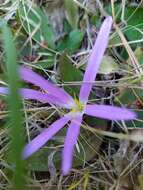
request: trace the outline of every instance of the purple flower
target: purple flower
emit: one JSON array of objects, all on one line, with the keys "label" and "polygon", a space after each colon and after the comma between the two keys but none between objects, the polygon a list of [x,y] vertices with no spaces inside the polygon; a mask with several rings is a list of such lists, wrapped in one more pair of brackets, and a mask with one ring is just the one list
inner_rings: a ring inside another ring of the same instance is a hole
[{"label": "purple flower", "polygon": [[[112,120],[128,120],[136,118],[136,114],[128,109],[112,106],[106,105],[88,104],[88,99],[92,86],[92,82],[94,81],[102,59],[108,43],[109,34],[112,26],[112,17],[107,17],[104,21],[102,25],[97,38],[91,54],[88,63],[84,76],[83,82],[81,87],[79,96],[79,100],[74,100],[67,92],[51,83],[28,68],[20,67],[19,72],[20,76],[23,80],[33,84],[41,88],[44,92],[39,91],[25,88],[19,89],[19,92],[24,99],[32,99],[37,100],[41,102],[53,104],[70,110],[70,112],[57,120],[40,134],[30,142],[26,145],[23,151],[23,158],[25,159],[27,158],[37,151],[49,140],[61,129],[68,123],[70,122],[65,139],[63,152],[62,155],[62,171],[63,175],[68,174],[72,166],[72,161],[73,157],[74,147],[77,141],[80,130],[80,126],[82,122],[83,115],[85,114],[101,118]],[[0,94],[8,94],[8,88],[4,87],[0,87]]]}]

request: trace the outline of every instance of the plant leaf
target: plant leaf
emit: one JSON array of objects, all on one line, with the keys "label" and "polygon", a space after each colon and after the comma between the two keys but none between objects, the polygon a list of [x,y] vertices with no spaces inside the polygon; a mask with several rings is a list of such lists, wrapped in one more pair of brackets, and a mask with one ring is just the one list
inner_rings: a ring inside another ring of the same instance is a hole
[{"label": "plant leaf", "polygon": [[17,71],[17,59],[16,50],[15,46],[13,42],[13,37],[11,31],[7,26],[5,23],[3,26],[3,32],[4,48],[6,56],[6,63],[7,69],[8,81],[10,92],[10,96],[8,96],[9,114],[8,126],[9,125],[11,125],[11,132],[10,137],[11,135],[12,139],[10,150],[12,150],[10,154],[10,159],[11,157],[12,162],[15,166],[15,168],[13,174],[13,189],[17,190],[22,189],[24,189],[24,169],[23,167],[24,163],[22,159],[21,158],[22,151],[24,143],[24,138],[23,134],[24,134],[23,130],[22,121],[22,112],[19,110],[22,110],[22,102],[18,93],[19,83],[19,77]]},{"label": "plant leaf", "polygon": [[99,69],[99,73],[102,74],[110,74],[116,72],[118,72],[119,68],[119,66],[111,56],[105,55],[102,60],[102,62]]},{"label": "plant leaf", "polygon": [[[124,13],[124,17],[125,25],[122,30],[122,31],[125,35],[127,37],[128,41],[131,41],[142,40],[143,24],[142,19],[143,21],[143,7],[130,6],[126,6]],[[122,8],[121,4],[117,3],[115,3],[115,8],[116,22],[121,22],[122,20],[121,21]],[[110,44],[116,44],[121,43],[121,41],[118,35],[115,34],[113,38],[110,40]],[[110,15],[112,15],[111,6],[110,4],[107,8],[106,6],[106,8]],[[138,43],[140,43],[139,41]],[[135,45],[136,47],[136,44]]]},{"label": "plant leaf", "polygon": [[72,54],[73,53],[77,51],[80,46],[83,39],[84,33],[77,29],[76,29],[72,31],[71,31],[69,35],[64,38],[58,45],[57,49],[60,51],[62,51],[67,50],[67,52]]},{"label": "plant leaf", "polygon": [[[77,69],[77,68],[73,66],[71,62],[65,53],[61,55],[59,61],[59,68],[60,76],[62,80],[62,81],[67,82],[82,81],[82,75],[81,71]],[[67,86],[64,87],[68,92],[69,93],[72,95],[77,94],[78,96],[79,90],[80,87],[75,85],[76,86],[71,87],[71,88]]]},{"label": "plant leaf", "polygon": [[25,30],[29,36],[31,36],[32,39],[39,43],[47,43],[47,44],[49,47],[54,49],[55,46],[54,41],[54,34],[49,22],[47,15],[41,9],[35,5],[35,6],[28,4],[28,5],[24,3],[22,4],[21,4],[18,11],[21,22]]},{"label": "plant leaf", "polygon": [[125,35],[127,36],[130,41],[142,39],[143,25],[143,8],[129,7],[126,10],[125,15],[125,19],[128,25],[125,31]]},{"label": "plant leaf", "polygon": [[77,27],[79,16],[78,12],[78,8],[74,1],[72,0],[64,0],[64,3],[66,12],[66,16],[69,23],[73,29],[76,29]]}]

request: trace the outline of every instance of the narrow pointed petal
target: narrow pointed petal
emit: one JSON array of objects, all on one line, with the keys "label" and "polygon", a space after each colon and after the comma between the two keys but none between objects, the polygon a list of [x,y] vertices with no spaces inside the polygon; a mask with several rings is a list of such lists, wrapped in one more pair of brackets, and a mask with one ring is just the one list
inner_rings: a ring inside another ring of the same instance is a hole
[{"label": "narrow pointed petal", "polygon": [[101,62],[105,51],[107,47],[108,43],[109,34],[112,26],[112,17],[107,17],[104,21],[102,25],[98,35],[95,43],[93,47],[91,55],[90,55],[86,70],[84,75],[83,82],[82,86],[81,87],[79,98],[82,102],[86,103],[88,100],[89,95],[92,87],[92,83],[95,79]]},{"label": "narrow pointed petal", "polygon": [[80,127],[82,119],[82,115],[81,115],[79,116],[78,116],[74,119],[72,120],[67,132],[67,134],[65,140],[63,152],[62,159],[62,171],[63,175],[67,175],[70,170],[72,166],[72,162],[73,158],[74,147],[77,141],[78,136],[80,131]]},{"label": "narrow pointed petal", "polygon": [[46,129],[44,129],[42,133],[39,135],[26,145],[23,151],[23,156],[22,154],[23,159],[26,159],[41,148],[44,144],[54,136],[60,129],[64,127],[65,123],[66,125],[70,119],[70,115],[68,114],[65,115],[65,116],[61,118],[56,121],[50,126]]},{"label": "narrow pointed petal", "polygon": [[59,98],[63,102],[67,104],[71,104],[71,106],[74,102],[72,97],[65,91],[61,88],[58,87],[52,83],[42,77],[30,69],[24,67],[20,67],[19,72],[21,79],[23,79],[23,80],[33,84],[39,87],[44,90],[48,93],[54,96]]},{"label": "narrow pointed petal", "polygon": [[98,105],[94,104],[96,105],[87,105],[85,110],[85,114],[92,116],[93,116],[105,119],[114,120],[129,120],[137,118],[137,116],[135,112],[129,110],[129,109],[112,106],[106,105]]},{"label": "narrow pointed petal", "polygon": [[0,94],[3,95],[7,95],[8,93],[8,88],[6,87],[0,87]]},{"label": "narrow pointed petal", "polygon": [[[20,94],[22,98],[27,99],[35,100],[39,101],[43,103],[48,103],[58,105],[58,106],[68,108],[67,105],[56,97],[52,96],[49,94],[43,93],[39,91],[25,88],[21,88],[23,89],[19,89]],[[9,93],[9,89],[6,87],[0,87],[0,94],[4,95],[8,95]]]},{"label": "narrow pointed petal", "polygon": [[53,96],[49,94],[43,93],[39,91],[30,89],[22,88],[24,89],[21,89],[19,90],[21,95],[24,99],[30,99],[37,100],[43,103],[48,103],[57,105],[61,107],[66,107],[67,105],[56,97]]}]

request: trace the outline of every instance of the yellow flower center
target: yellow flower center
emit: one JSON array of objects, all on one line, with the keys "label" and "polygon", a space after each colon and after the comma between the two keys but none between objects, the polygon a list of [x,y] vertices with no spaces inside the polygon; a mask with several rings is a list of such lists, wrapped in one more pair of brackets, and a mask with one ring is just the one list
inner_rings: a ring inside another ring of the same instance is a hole
[{"label": "yellow flower center", "polygon": [[74,113],[78,112],[82,112],[84,109],[84,104],[77,99],[75,97],[74,102],[75,100],[75,105],[74,109],[73,107],[71,111]]}]

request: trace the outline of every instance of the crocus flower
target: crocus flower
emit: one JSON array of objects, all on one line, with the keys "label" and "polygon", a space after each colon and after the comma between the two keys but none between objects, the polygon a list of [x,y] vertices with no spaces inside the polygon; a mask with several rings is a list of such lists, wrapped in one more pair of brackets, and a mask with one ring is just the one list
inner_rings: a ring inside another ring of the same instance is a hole
[{"label": "crocus flower", "polygon": [[[41,88],[44,92],[39,91],[30,89],[24,89],[26,88],[19,89],[19,92],[24,99],[32,99],[37,100],[41,102],[53,104],[57,106],[69,109],[70,111],[41,132],[38,136],[29,142],[25,147],[23,151],[23,158],[25,159],[27,158],[37,151],[49,140],[61,129],[68,123],[70,122],[65,139],[64,144],[62,155],[62,171],[63,175],[68,174],[72,166],[72,161],[73,157],[74,147],[77,142],[78,137],[80,130],[80,126],[82,122],[83,115],[86,114],[90,116],[112,120],[128,120],[136,118],[136,114],[128,109],[112,106],[106,105],[88,104],[88,99],[92,86],[92,84],[95,79],[102,59],[108,43],[109,34],[112,26],[112,17],[107,17],[104,21],[102,25],[91,53],[84,76],[80,91],[78,100],[73,99],[67,92],[48,81],[28,68],[20,67],[19,72],[21,78],[25,81],[33,84]],[[0,87],[0,94],[8,94],[8,88],[4,87]]]}]

